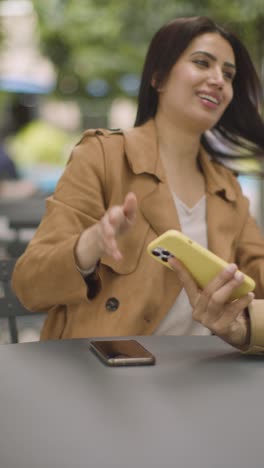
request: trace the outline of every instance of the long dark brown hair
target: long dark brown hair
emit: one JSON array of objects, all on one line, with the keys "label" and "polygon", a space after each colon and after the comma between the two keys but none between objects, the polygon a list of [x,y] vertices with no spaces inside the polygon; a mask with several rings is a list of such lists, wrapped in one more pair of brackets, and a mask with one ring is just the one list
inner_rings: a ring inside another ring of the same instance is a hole
[{"label": "long dark brown hair", "polygon": [[[263,103],[262,87],[254,66],[247,50],[235,34],[226,30],[207,17],[190,17],[176,19],[163,26],[154,36],[150,44],[144,65],[138,99],[138,107],[135,126],[139,126],[156,115],[158,103],[158,93],[156,89],[168,76],[173,66],[193,39],[205,33],[218,33],[230,44],[234,52],[237,71],[233,83],[233,99],[216,125],[211,130],[209,135],[203,133],[201,142],[212,157],[235,159],[243,157],[256,158],[264,157],[264,123],[261,117],[261,111]],[[151,83],[152,77],[155,76],[155,89]]]}]

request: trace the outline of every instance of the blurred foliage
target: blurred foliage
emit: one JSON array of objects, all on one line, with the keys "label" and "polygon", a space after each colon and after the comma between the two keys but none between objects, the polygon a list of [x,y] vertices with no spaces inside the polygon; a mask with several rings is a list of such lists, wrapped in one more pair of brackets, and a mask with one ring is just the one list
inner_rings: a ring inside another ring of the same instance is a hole
[{"label": "blurred foliage", "polygon": [[9,137],[6,141],[8,151],[18,166],[19,167],[26,166],[38,163],[45,164],[49,164],[63,167],[69,156],[70,151],[78,139],[77,135],[72,135],[45,122],[40,120],[34,120],[18,132],[13,137]]},{"label": "blurred foliage", "polygon": [[58,71],[58,91],[84,94],[87,82],[94,79],[105,79],[110,86],[112,96],[124,94],[118,80],[125,74],[140,74],[148,44],[153,35],[162,24],[178,16],[207,15],[236,31],[248,47],[260,72],[264,53],[264,0],[258,0],[191,0],[124,0],[44,0],[32,0],[39,18],[41,47],[44,53],[52,60]]}]

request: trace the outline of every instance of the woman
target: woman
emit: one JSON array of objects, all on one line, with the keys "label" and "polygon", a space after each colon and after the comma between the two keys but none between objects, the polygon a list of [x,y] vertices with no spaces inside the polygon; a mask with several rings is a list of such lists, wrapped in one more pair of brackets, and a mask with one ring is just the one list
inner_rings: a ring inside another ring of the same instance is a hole
[{"label": "woman", "polygon": [[[76,147],[53,196],[47,200],[47,213],[24,255],[18,261],[13,278],[13,286],[19,298],[29,309],[49,311],[41,339],[101,336],[159,334],[215,334],[234,346],[247,352],[258,352],[264,350],[264,315],[262,311],[264,295],[264,240],[248,209],[248,201],[243,195],[234,175],[215,159],[225,155],[212,146],[212,136],[234,154],[242,149],[257,157],[264,148],[264,126],[259,113],[261,90],[257,76],[247,51],[234,35],[225,31],[206,17],[177,19],[166,25],[154,36],[147,55],[143,73],[135,128],[125,131],[88,130]],[[145,251],[148,243],[168,229],[179,229],[227,261],[229,265],[201,292],[177,259],[171,261],[174,272],[155,262]],[[255,279],[257,286],[255,291],[256,297],[251,293],[230,304],[228,300],[231,293],[244,279],[238,268]],[[211,129],[210,140],[206,132]]]}]

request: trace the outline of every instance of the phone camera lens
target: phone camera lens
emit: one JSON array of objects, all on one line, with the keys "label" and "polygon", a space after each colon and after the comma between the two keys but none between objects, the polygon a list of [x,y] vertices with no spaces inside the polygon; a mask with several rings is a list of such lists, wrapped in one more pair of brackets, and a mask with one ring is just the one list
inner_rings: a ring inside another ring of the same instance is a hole
[{"label": "phone camera lens", "polygon": [[162,256],[161,259],[163,262],[168,262],[168,257],[166,256]]},{"label": "phone camera lens", "polygon": [[163,249],[162,251],[162,255],[166,257],[169,257],[170,256],[170,252],[166,250]]},{"label": "phone camera lens", "polygon": [[161,249],[160,248],[156,248],[152,250],[152,254],[155,256],[159,257],[161,254]]}]

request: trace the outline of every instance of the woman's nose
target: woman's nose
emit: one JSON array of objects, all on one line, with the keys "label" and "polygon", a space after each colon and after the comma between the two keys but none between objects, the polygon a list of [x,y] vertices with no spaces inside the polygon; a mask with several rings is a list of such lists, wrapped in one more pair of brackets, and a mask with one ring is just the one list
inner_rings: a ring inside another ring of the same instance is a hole
[{"label": "woman's nose", "polygon": [[213,69],[208,78],[208,83],[215,86],[220,89],[222,89],[224,85],[224,79],[223,75],[222,70],[215,69],[214,71]]}]

